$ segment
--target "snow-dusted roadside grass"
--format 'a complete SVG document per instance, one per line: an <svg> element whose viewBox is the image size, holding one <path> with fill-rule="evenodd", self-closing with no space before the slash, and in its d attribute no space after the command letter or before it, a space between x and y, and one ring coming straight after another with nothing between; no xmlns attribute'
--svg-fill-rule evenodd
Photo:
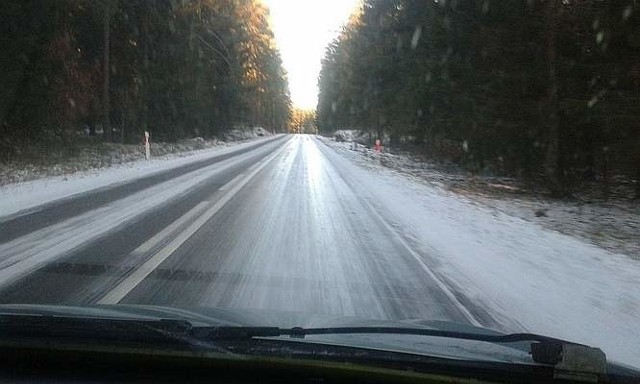
<svg viewBox="0 0 640 384"><path fill-rule="evenodd" d="M42 144L37 144L30 148L22 149L15 159L7 163L0 163L0 186L50 177L69 175L79 172L101 170L116 166L143 160L145 153L143 145L105 143L85 138L76 140L65 146L60 143L50 146ZM199 137L179 141L175 143L152 142L151 149L151 156L155 159L168 159L177 157L188 156L194 151L231 145L241 142L271 135L271 133L260 127L249 129L234 129L223 134L222 141L216 138L206 139Z"/></svg>
<svg viewBox="0 0 640 384"><path fill-rule="evenodd" d="M19 183L0 185L0 218L53 201L92 190L129 181L141 177L164 171L213 156L235 151L247 146L251 146L258 140L264 140L264 137L253 140L241 142L225 143L200 150L186 151L154 157L148 161L143 158L102 168L89 168L85 170L57 175L53 175Z"/></svg>
<svg viewBox="0 0 640 384"><path fill-rule="evenodd" d="M43 146L30 149L29 153L22 154L16 159L4 164L0 164L0 186L34 180L49 177L68 175L76 173L103 169L143 160L144 156L144 147L139 145L91 142L87 140L74 143L72 148L50 147ZM214 147L223 146L227 143L217 140L206 140L199 138L177 143L153 143L151 147L151 156L158 159L177 157L185 155L192 151Z"/></svg>
<svg viewBox="0 0 640 384"><path fill-rule="evenodd" d="M323 141L362 166L373 170L382 168L399 173L418 181L463 195L472 201L497 212L501 212L583 240L616 253L621 253L640 260L640 203L631 201L600 202L564 201L547 198L520 190L516 181L506 178L472 176L452 166L448 168L404 155L397 155L385 152L378 154L366 147L357 144L355 151L351 143L322 138Z"/></svg>

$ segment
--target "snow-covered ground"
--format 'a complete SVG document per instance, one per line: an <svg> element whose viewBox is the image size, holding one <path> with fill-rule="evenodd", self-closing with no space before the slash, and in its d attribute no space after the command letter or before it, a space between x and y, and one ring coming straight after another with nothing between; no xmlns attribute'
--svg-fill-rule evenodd
<svg viewBox="0 0 640 384"><path fill-rule="evenodd" d="M581 342L602 348L611 359L640 367L640 282L640 261L620 253L611 252L582 239L560 233L536 222L524 219L500 207L486 205L478 199L443 188L448 177L442 173L441 183L427 183L415 175L384 166L385 161L406 161L385 155L379 158L369 152L350 151L349 145L323 139L331 148L317 145L339 172L340 176L380 217L416 254L437 278L474 307L482 308L492 317L492 324L508 332L524 330ZM21 251L17 247L38 245L38 256L32 263L45 263L61 252L60 247L68 249L95 238L121 224L124 219L176 196L220 170L219 165L198 170L157 187L153 199L149 199L150 191L138 193L100 209L104 224L96 227L88 213L68 220L69 229L60 223L4 245L4 254ZM0 217L54 200L172 168L216 154L237 150L253 143L244 143L233 147L203 150L184 157L135 163L106 169L0 187ZM34 268L35 264L12 264L22 275ZM229 163L242 160L240 156L229 159ZM65 233L65 243L61 242L60 233ZM436 176L441 171L431 170Z"/></svg>
<svg viewBox="0 0 640 384"><path fill-rule="evenodd" d="M541 197L525 192L517 180L502 177L474 176L452 164L448 166L426 162L407 154L394 154L384 151L380 154L361 145L356 145L355 151L352 142L341 142L322 138L325 142L331 145L342 154L363 167L371 169L385 169L392 172L397 172L422 183L456 192L487 208L502 212L559 232L577 237L616 253L623 253L631 257L640 259L640 205L635 201L613 200L609 202L597 202L585 203L579 200L565 201Z"/></svg>
<svg viewBox="0 0 640 384"><path fill-rule="evenodd" d="M145 151L142 145L101 142L99 138L82 137L65 144L59 143L36 143L28 148L15 148L20 154L8 162L0 163L0 186L55 176L62 176L79 172L94 171L132 162L137 162L144 158ZM273 135L262 127L231 129L222 135L222 141L216 138L204 139L200 136L175 142L158 142L152 141L150 150L153 158L165 159L188 155L193 151L236 144L239 142Z"/></svg>
<svg viewBox="0 0 640 384"><path fill-rule="evenodd" d="M153 158L148 161L142 159L117 165L107 168L92 169L76 173L42 178L30 181L0 186L0 218L49 202L79 194L92 190L130 181L137 178L164 171L213 156L233 152L254 145L256 141L250 141L223 146L218 146L207 149L180 153Z"/></svg>
<svg viewBox="0 0 640 384"><path fill-rule="evenodd" d="M195 170L133 194L109 204L35 231L31 233L0 245L0 286L6 286L36 269L82 246L102 238L111 231L137 219L144 213L176 200L183 194L235 164L241 163L257 152L270 153L278 143L270 143L255 150L235 156ZM53 183L54 187L42 185L43 181L33 182L40 185L38 189L23 190L5 198L1 201L13 201L16 206L37 202L33 197L42 195L45 200L58 193L68 193L67 185L73 185L78 189L86 187L92 189L99 185L113 180L118 177L136 178L145 173L156 172L172 168L182 163L195 161L213 155L211 150L198 152L192 156L172 161L167 161L139 167L129 167L127 173L122 173L115 169L110 169L92 179L90 183L86 183L84 179L70 179L65 183L59 184ZM41 190L52 190L45 197L41 194ZM240 146L235 146L225 151L236 150ZM23 196L30 196L25 200Z"/></svg>
<svg viewBox="0 0 640 384"><path fill-rule="evenodd" d="M548 229L538 224L507 213L436 185L429 184L381 165L379 160L351 150L349 145L322 138L324 143L337 150L341 155L335 160L341 168L344 177L359 186L359 190L368 192L363 198L372 203L401 234L423 257L426 264L441 278L472 301L488 311L504 331L530 331L581 342L601 348L614 360L640 367L640 261L623 254L611 252L580 239Z"/></svg>

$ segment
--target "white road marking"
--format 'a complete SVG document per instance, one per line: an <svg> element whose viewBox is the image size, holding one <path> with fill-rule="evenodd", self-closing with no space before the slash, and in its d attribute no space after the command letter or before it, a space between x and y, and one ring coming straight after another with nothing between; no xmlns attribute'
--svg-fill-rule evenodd
<svg viewBox="0 0 640 384"><path fill-rule="evenodd" d="M209 178L248 158L257 153L264 153L275 150L276 142L250 151L196 170L138 192L114 202L28 234L0 245L0 289L8 286L24 276L51 262L107 235L118 227L135 220L140 215L164 204ZM285 141L284 145L277 144L279 148L286 147L289 141Z"/></svg>
<svg viewBox="0 0 640 384"><path fill-rule="evenodd" d="M481 322L462 304L451 290L430 268L423 260L420 254L413 250L413 249L397 231L398 230L388 223L370 202L365 197L361 201L367 206L369 207L369 211L384 225L388 232L394 236L398 242L417 262L420 266L429 276L449 299L462 313L469 321L474 326L482 327Z"/></svg>
<svg viewBox="0 0 640 384"><path fill-rule="evenodd" d="M160 243L183 225L194 217L201 213L209 203L208 201L201 202L171 224L155 235L130 253L133 255L141 255L151 251ZM230 188L231 186L236 184L242 177L246 176L245 173L241 173L218 189L220 191L224 191Z"/></svg>
<svg viewBox="0 0 640 384"><path fill-rule="evenodd" d="M187 222L197 215L201 213L209 202L207 201L202 201L178 219L148 240L133 251L132 254L138 255L147 253L153 249L171 234Z"/></svg>
<svg viewBox="0 0 640 384"><path fill-rule="evenodd" d="M243 177L247 175L243 172L235 177L229 182L225 184L221 187L220 186L219 191L224 191L226 190L236 183Z"/></svg>
<svg viewBox="0 0 640 384"><path fill-rule="evenodd" d="M113 289L97 302L97 304L116 304L119 302L148 276L163 262L170 256L193 235L222 208L246 185L264 168L283 151L284 146L279 150L263 162L253 167L250 173L226 193L212 206L207 210L165 247L161 249L156 253L136 270L128 276Z"/></svg>
<svg viewBox="0 0 640 384"><path fill-rule="evenodd" d="M403 236L399 233L397 228L387 222L387 221L369 200L368 197L363 196L360 201L367 207L369 212L379 220L379 221L385 228L396 240L416 261L424 271L436 284L447 297L461 312L469 321L472 325L482 327L482 323L464 306L451 290L451 288L440 279L423 260L421 255L412 248L407 242ZM348 181L348 179L343 177L343 179L348 187L353 189L352 182Z"/></svg>

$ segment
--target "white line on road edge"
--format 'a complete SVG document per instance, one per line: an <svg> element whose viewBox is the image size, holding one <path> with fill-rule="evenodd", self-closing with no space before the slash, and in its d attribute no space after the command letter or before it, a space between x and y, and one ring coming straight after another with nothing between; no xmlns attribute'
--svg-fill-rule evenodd
<svg viewBox="0 0 640 384"><path fill-rule="evenodd" d="M128 276L96 303L105 305L110 304L117 304L130 292L193 235L227 203L265 167L282 152L284 146L265 161L252 168L249 174L225 194L212 206L198 218L165 247L161 249L156 253L136 270Z"/></svg>
<svg viewBox="0 0 640 384"><path fill-rule="evenodd" d="M442 291L462 313L469 321L472 325L482 327L482 323L464 306L451 290L430 268L424 261L419 253L418 253L409 245L401 234L392 226L391 226L377 210L375 206L365 197L360 199L368 209L396 239L399 243L418 263L421 267L438 286ZM353 184L339 172L338 173L349 187L353 189ZM332 150L327 145L323 143L328 150ZM323 153L323 154L327 159L330 157ZM335 168L335 165L329 160L329 161Z"/></svg>
<svg viewBox="0 0 640 384"><path fill-rule="evenodd" d="M462 304L451 290L431 269L422 259L421 255L414 251L401 235L384 219L366 199L361 199L368 205L370 209L379 219L390 233L394 235L399 243L406 249L422 268L437 285L442 291L462 313L469 321L472 325L480 327L483 326L479 320Z"/></svg>

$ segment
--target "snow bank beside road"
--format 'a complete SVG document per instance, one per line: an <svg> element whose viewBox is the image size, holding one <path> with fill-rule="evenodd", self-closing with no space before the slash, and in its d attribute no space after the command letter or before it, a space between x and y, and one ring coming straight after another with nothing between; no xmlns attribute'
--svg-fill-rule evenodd
<svg viewBox="0 0 640 384"><path fill-rule="evenodd" d="M112 143L103 142L98 138L82 137L69 142L35 143L29 147L16 149L20 154L12 158L7 162L0 165L0 186L44 178L71 174L107 168L122 164L139 161L145 157L145 151L143 145ZM273 135L272 133L261 127L234 129L223 134L224 142L214 137L207 139L200 137L185 139L175 142L157 142L152 139L151 146L151 157L158 158L181 156L190 152L215 147L225 146L239 141L250 140Z"/></svg>
<svg viewBox="0 0 640 384"><path fill-rule="evenodd" d="M531 192L529 187L517 179L485 175L475 176L452 163L433 163L409 154L377 153L369 148L358 145L355 152L351 144L324 140L330 145L347 157L365 168L374 169L382 168L413 177L423 183L452 191L494 210L532 222L549 229L580 238L595 245L616 253L622 253L640 260L640 209L635 201L616 199L608 201L590 200L589 193L584 193L584 198L569 201L553 199Z"/></svg>
<svg viewBox="0 0 640 384"><path fill-rule="evenodd" d="M381 166L361 168L324 146L323 151L336 165L345 180L358 185L357 191L369 191L364 197L423 258L424 262L435 274L468 300L489 312L501 329L508 332L527 331L563 338L599 347L613 360L640 367L638 348L640 344L640 262L624 255L612 253L569 236L543 228L536 224L508 215L446 190L416 182Z"/></svg>
<svg viewBox="0 0 640 384"><path fill-rule="evenodd" d="M187 152L162 158L153 158L149 161L142 160L123 164L104 169L99 169L76 173L71 175L53 177L35 180L27 182L0 186L0 218L53 201L65 198L92 190L130 181L137 178L168 170L183 165L213 156L233 152L254 145L257 141L252 141L223 147L216 147L199 151Z"/></svg>
<svg viewBox="0 0 640 384"><path fill-rule="evenodd" d="M363 145L369 143L373 138L366 133L356 130L338 130L334 132L333 137L337 142L341 142L350 143L354 142L359 143Z"/></svg>
<svg viewBox="0 0 640 384"><path fill-rule="evenodd" d="M272 134L263 127L253 127L255 128L241 129L234 129L224 133L222 137L226 140L233 141L252 139L259 137L270 136Z"/></svg>
<svg viewBox="0 0 640 384"><path fill-rule="evenodd" d="M0 165L0 186L45 178L103 169L127 163L139 161L145 157L145 151L142 145L107 143L87 139L63 146L59 143L41 148L42 144L25 149L24 153L6 163ZM151 158L163 158L181 156L197 150L228 145L227 143L214 139L206 140L200 137L182 140L176 143L158 142L151 142Z"/></svg>

